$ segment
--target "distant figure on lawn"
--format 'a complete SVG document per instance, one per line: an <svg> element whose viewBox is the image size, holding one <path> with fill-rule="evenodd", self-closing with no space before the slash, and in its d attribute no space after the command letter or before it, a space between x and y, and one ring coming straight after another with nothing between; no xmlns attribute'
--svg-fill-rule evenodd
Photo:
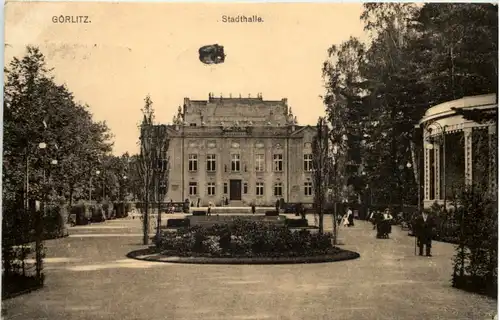
<svg viewBox="0 0 500 320"><path fill-rule="evenodd" d="M422 211L422 213L416 218L415 225L415 234L417 238L417 242L419 249L419 255L422 256L423 254L423 248L425 244L426 250L426 256L431 257L432 238L435 224L434 220L426 211Z"/></svg>
<svg viewBox="0 0 500 320"><path fill-rule="evenodd" d="M201 200L202 199L198 198L197 203L197 207L200 207L200 204Z"/></svg>
<svg viewBox="0 0 500 320"><path fill-rule="evenodd" d="M211 214L211 209L213 205L214 204L210 201L208 205L207 214L209 217Z"/></svg>
<svg viewBox="0 0 500 320"><path fill-rule="evenodd" d="M277 199L275 205L276 212L280 213L279 212L280 206L280 201L281 200Z"/></svg>
<svg viewBox="0 0 500 320"><path fill-rule="evenodd" d="M229 201L227 197L225 199L225 205L228 206L229 205Z"/></svg>
<svg viewBox="0 0 500 320"><path fill-rule="evenodd" d="M251 206L251 210L252 214L255 214L256 212L256 207L254 203L252 203Z"/></svg>
<svg viewBox="0 0 500 320"><path fill-rule="evenodd" d="M299 212L301 216L302 219L306 219L306 210L302 203L299 203Z"/></svg>

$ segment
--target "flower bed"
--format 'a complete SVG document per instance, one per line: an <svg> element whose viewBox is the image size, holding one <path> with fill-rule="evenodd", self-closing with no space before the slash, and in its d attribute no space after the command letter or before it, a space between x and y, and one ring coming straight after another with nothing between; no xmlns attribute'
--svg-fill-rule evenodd
<svg viewBox="0 0 500 320"><path fill-rule="evenodd" d="M169 256L192 257L269 257L275 258L282 257L324 256L337 253L342 250L332 246L332 234L326 234L312 233L307 230L293 231L284 226L280 226L253 221L236 220L230 225L217 225L207 228L197 226L193 227L180 229L175 232L163 232L160 237L155 243L157 251Z"/></svg>

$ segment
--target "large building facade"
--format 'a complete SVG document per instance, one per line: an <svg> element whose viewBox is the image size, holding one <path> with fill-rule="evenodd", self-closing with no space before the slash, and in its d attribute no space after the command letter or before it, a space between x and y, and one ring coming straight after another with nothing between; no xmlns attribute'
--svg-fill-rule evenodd
<svg viewBox="0 0 500 320"><path fill-rule="evenodd" d="M208 100L192 100L185 97L183 107L179 107L172 124L167 126L167 133L170 141L168 154L170 161L169 186L167 196L167 200L180 201L188 199L195 204L200 198L200 205L205 206L210 202L220 206L227 199L230 206L245 206L254 203L258 206L273 205L277 199L283 198L287 202L313 203L313 185L312 170L313 166L312 145L315 129L310 126L299 126L286 99L273 101L263 100L262 96L243 98L219 97L209 94Z"/></svg>

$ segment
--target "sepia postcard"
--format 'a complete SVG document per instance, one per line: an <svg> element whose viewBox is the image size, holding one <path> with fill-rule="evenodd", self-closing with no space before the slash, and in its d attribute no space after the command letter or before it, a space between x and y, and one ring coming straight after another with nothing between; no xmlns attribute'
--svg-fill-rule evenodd
<svg viewBox="0 0 500 320"><path fill-rule="evenodd" d="M497 319L498 203L498 5L487 3L366 3L64 2L7 1L4 6L4 62L2 124L2 319L96 320L196 319L354 319Z"/></svg>

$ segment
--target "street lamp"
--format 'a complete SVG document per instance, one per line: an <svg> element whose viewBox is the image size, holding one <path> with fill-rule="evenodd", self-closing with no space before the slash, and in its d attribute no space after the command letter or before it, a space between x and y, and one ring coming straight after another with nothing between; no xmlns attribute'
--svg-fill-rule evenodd
<svg viewBox="0 0 500 320"><path fill-rule="evenodd" d="M93 176L91 172L89 182L89 205L91 205L92 201L92 178ZM100 171L98 170L95 171L96 176L98 176L100 173Z"/></svg>
<svg viewBox="0 0 500 320"><path fill-rule="evenodd" d="M36 257L36 276L38 281L41 281L42 277L42 262L43 264L42 255L42 238L43 228L42 224L44 215L45 217L46 207L46 178L44 157L42 157L43 186L42 191L43 189L42 199L43 211L41 214L39 209L36 213L36 225L35 223L36 231L35 247ZM45 150L47 146L46 142L42 142L37 146L41 150Z"/></svg>

